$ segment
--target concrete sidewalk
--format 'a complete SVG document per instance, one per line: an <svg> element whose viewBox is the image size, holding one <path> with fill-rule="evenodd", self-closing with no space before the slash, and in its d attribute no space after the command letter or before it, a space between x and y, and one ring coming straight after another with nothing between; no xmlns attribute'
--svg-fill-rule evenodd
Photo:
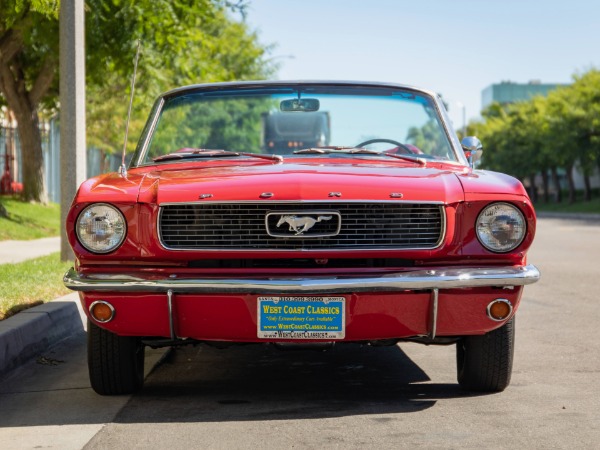
<svg viewBox="0 0 600 450"><path fill-rule="evenodd" d="M46 255L60 251L60 237L51 237L32 240L14 240L0 241L0 264L5 264L16 263Z"/></svg>

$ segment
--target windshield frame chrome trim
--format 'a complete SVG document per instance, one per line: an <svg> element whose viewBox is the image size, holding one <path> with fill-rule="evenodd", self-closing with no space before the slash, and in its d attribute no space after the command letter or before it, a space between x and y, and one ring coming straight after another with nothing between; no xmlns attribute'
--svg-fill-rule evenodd
<svg viewBox="0 0 600 450"><path fill-rule="evenodd" d="M165 103L165 100L163 96L160 96L156 101L153 107L154 115L149 118L149 125L144 131L140 139L141 146L137 149L133 156L138 158L134 166L133 167L134 158L132 158L131 167L129 168L134 168L146 166L143 163L143 159L146 153L155 129L159 118ZM155 163L151 165L156 165Z"/></svg>

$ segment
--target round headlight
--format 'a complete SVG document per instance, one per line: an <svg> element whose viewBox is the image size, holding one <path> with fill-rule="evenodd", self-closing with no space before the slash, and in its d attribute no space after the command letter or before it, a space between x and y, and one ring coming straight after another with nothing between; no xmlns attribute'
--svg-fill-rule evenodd
<svg viewBox="0 0 600 450"><path fill-rule="evenodd" d="M477 237L483 246L489 250L495 252L508 252L520 245L524 238L526 233L526 224L524 216L519 209L512 205L507 203L493 203L482 210L477 219L476 226Z"/></svg>
<svg viewBox="0 0 600 450"><path fill-rule="evenodd" d="M118 209L110 205L98 203L86 207L80 214L76 223L76 233L80 243L89 251L95 253L108 253L119 247L125 238L126 230L126 225L124 217Z"/></svg>

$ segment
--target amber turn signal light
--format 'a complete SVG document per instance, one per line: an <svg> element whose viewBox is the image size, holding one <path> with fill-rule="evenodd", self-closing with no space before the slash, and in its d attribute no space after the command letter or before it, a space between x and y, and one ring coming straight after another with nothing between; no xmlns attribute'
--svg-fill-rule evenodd
<svg viewBox="0 0 600 450"><path fill-rule="evenodd" d="M512 313L513 308L511 303L506 299L496 299L489 304L487 308L487 314L489 318L495 321L502 321L508 318Z"/></svg>
<svg viewBox="0 0 600 450"><path fill-rule="evenodd" d="M105 301L100 300L92 303L89 308L89 311L92 317L97 321L101 323L106 323L113 319L115 312L114 307L109 303Z"/></svg>

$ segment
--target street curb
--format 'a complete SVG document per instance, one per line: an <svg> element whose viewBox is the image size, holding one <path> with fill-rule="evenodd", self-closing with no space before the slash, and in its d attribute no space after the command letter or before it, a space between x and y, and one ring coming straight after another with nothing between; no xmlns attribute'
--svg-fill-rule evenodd
<svg viewBox="0 0 600 450"><path fill-rule="evenodd" d="M550 212L536 212L536 216L539 218L547 218L566 219L581 220L596 221L600 221L600 214L588 213L572 213Z"/></svg>
<svg viewBox="0 0 600 450"><path fill-rule="evenodd" d="M0 322L0 377L8 372L47 350L51 346L75 333L84 331L85 315L79 303L78 293L72 293L36 307L20 312L14 316Z"/></svg>

